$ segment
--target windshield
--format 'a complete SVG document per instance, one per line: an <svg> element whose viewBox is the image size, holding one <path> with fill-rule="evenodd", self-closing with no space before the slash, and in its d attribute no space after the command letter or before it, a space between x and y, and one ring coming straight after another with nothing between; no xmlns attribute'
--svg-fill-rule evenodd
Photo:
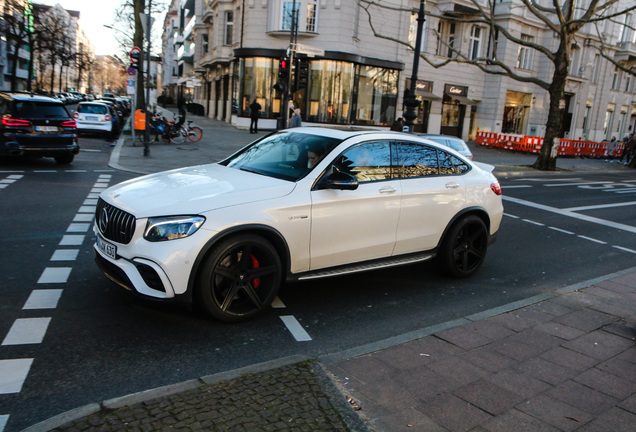
<svg viewBox="0 0 636 432"><path fill-rule="evenodd" d="M15 105L16 107L16 113L18 117L33 118L70 118L68 113L62 104L51 102L18 101Z"/></svg>
<svg viewBox="0 0 636 432"><path fill-rule="evenodd" d="M342 141L338 139L303 133L283 131L269 136L257 142L222 163L226 166L267 176L292 181L297 181L303 177L327 154Z"/></svg>

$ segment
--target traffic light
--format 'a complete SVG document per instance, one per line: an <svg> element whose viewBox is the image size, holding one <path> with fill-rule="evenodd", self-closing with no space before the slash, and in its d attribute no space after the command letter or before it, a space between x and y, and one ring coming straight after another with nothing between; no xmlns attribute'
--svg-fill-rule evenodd
<svg viewBox="0 0 636 432"><path fill-rule="evenodd" d="M309 68L309 62L299 59L296 69L295 76L295 86L296 90L307 88L308 84Z"/></svg>
<svg viewBox="0 0 636 432"><path fill-rule="evenodd" d="M278 81L275 85L274 83L273 89L277 91L278 92L283 93L285 90L286 86L284 82L280 81Z"/></svg>
<svg viewBox="0 0 636 432"><path fill-rule="evenodd" d="M288 59L286 58L281 58L279 61L279 67L278 74L279 78L283 79L288 77L289 76L290 64Z"/></svg>
<svg viewBox="0 0 636 432"><path fill-rule="evenodd" d="M138 63L131 63L130 66L132 68L139 70L139 68L140 64Z"/></svg>

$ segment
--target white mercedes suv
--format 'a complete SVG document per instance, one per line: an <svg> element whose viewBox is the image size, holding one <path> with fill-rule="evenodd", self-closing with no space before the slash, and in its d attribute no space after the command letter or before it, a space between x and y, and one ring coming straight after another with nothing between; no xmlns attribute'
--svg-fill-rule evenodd
<svg viewBox="0 0 636 432"><path fill-rule="evenodd" d="M481 267L488 246L495 240L503 213L500 185L488 165L470 161L452 149L415 135L358 128L301 127L274 133L256 141L221 162L185 168L144 176L110 187L100 195L94 226L97 264L110 279L132 291L156 299L176 299L200 305L212 316L227 322L246 320L267 309L284 281L333 276L436 258L447 273L459 277L469 277Z"/></svg>

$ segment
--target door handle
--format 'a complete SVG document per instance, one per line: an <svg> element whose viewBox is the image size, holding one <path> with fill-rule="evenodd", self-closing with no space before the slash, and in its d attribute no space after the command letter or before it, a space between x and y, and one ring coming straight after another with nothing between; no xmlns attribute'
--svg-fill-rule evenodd
<svg viewBox="0 0 636 432"><path fill-rule="evenodd" d="M379 192L383 194L391 193L395 193L397 190L395 187L391 186L386 186L379 189Z"/></svg>
<svg viewBox="0 0 636 432"><path fill-rule="evenodd" d="M459 184L455 182L450 182L446 184L445 187L449 189L455 189L459 188Z"/></svg>

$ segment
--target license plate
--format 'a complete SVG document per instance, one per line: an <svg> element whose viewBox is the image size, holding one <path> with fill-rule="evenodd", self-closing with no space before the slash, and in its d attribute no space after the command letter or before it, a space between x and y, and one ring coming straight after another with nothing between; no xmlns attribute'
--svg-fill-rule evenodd
<svg viewBox="0 0 636 432"><path fill-rule="evenodd" d="M57 132L58 130L59 129L55 126L37 126L35 127L36 131L45 132Z"/></svg>
<svg viewBox="0 0 636 432"><path fill-rule="evenodd" d="M86 116L86 120L89 121L95 121L99 120L99 118L95 116Z"/></svg>
<svg viewBox="0 0 636 432"><path fill-rule="evenodd" d="M107 256L113 259L117 259L117 247L102 239L100 235L96 235L96 244L99 250Z"/></svg>

